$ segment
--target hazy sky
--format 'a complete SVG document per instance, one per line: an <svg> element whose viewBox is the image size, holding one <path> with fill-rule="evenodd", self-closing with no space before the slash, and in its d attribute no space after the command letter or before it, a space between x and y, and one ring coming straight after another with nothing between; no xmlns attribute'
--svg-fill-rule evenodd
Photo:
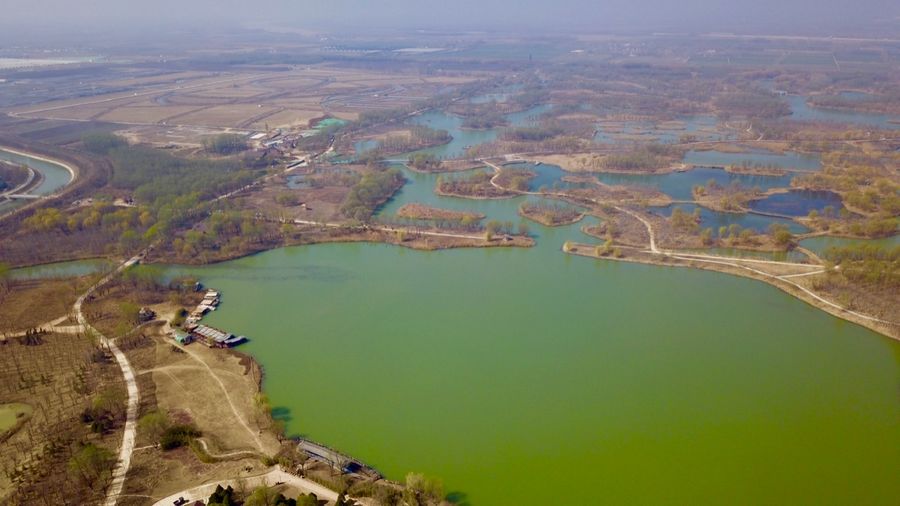
<svg viewBox="0 0 900 506"><path fill-rule="evenodd" d="M887 35L900 31L900 1L892 0L244 0L2 0L0 25L18 27L71 25L77 29L103 27L117 30L163 24L227 26L232 25L275 25L280 27L317 28L349 28L371 26L382 28L424 28L481 29L493 27L504 30L542 27L552 31L666 30L671 31L734 31L766 33L806 32L865 33L864 27L872 27Z"/></svg>

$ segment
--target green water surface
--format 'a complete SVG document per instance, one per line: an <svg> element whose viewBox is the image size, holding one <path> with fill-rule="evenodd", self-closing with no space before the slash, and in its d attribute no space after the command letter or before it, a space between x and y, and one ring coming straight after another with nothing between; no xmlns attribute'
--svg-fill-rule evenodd
<svg viewBox="0 0 900 506"><path fill-rule="evenodd" d="M900 492L900 343L833 317L763 283L712 272L594 260L561 254L565 240L589 241L575 225L553 229L531 224L538 246L528 249L470 249L424 252L377 244L331 244L281 249L209 267L168 267L168 273L191 272L223 294L223 304L205 322L251 338L243 349L264 364L266 390L290 434L307 436L343 450L400 481L411 470L442 478L450 492L470 505L610 504L895 504ZM519 222L516 209L522 200L472 201L434 196L435 175L406 173L410 183L380 213L385 218L407 201L480 212L492 219Z"/></svg>

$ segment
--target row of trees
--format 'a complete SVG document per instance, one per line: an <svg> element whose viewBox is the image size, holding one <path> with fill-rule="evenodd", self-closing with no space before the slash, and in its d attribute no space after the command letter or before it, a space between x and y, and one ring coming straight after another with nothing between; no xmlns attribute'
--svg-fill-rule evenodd
<svg viewBox="0 0 900 506"><path fill-rule="evenodd" d="M110 246L118 246L119 251L125 253L131 252L137 247L151 240L167 228L163 226L157 226L157 218L149 209L133 207L116 207L106 201L98 201L89 206L72 211L63 211L57 208L49 207L39 209L23 221L23 225L26 230L39 233L61 233L69 236L73 234L88 235L95 233Z"/></svg>
<svg viewBox="0 0 900 506"><path fill-rule="evenodd" d="M758 243L760 233L752 228L744 228L737 224L733 224L726 226L719 226L717 238L713 229L708 227L701 229L701 211L699 207L695 208L690 214L679 207L675 207L669 220L675 229L688 234L695 234L699 232L702 244L706 246L712 246L718 240L729 245L750 245ZM794 243L794 236L787 225L780 223L772 223L768 229L768 234L775 245L784 248L790 248Z"/></svg>
<svg viewBox="0 0 900 506"><path fill-rule="evenodd" d="M549 125L545 126L539 126L521 127L506 129L501 136L503 140L526 142L540 142L560 135L564 132L561 127L554 125Z"/></svg>

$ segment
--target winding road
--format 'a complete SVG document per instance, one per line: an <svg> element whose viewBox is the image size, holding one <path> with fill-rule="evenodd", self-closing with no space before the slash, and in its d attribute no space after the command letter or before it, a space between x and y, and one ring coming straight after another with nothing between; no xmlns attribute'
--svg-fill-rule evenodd
<svg viewBox="0 0 900 506"><path fill-rule="evenodd" d="M95 335L101 343L109 348L117 362L123 374L128 395L126 411L126 420L121 447L104 503L105 506L115 506L123 488L126 475L130 467L131 457L135 446L136 426L139 403L139 392L134 371L126 356L115 343L90 325L82 310L85 300L99 288L107 283L124 270L138 263L145 252L141 252L120 265L117 269L102 278L77 299L73 308L78 323L87 331Z"/></svg>
<svg viewBox="0 0 900 506"><path fill-rule="evenodd" d="M172 506L177 499L186 499L190 505L195 501L205 501L215 490L217 486L251 489L262 485L273 486L284 483L307 493L314 493L318 498L334 503L338 497L337 493L313 481L286 472L279 467L264 474L236 479L212 482L173 494L155 502L152 506Z"/></svg>

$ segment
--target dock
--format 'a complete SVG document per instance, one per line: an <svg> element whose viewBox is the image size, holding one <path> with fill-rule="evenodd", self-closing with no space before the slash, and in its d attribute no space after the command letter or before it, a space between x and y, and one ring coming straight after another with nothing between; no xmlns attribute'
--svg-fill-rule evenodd
<svg viewBox="0 0 900 506"><path fill-rule="evenodd" d="M174 331L172 337L177 343L185 345L195 341L202 343L211 348L230 348L246 342L248 338L244 336L235 334L206 325L201 324L203 317L210 312L217 309L221 300L221 295L218 291L210 289L206 291L202 300L185 320L183 327L187 332Z"/></svg>
<svg viewBox="0 0 900 506"><path fill-rule="evenodd" d="M216 310L220 302L220 293L214 290L208 290L204 296L203 300L198 305L190 314L186 319L186 324L198 324L208 312Z"/></svg>
<svg viewBox="0 0 900 506"><path fill-rule="evenodd" d="M382 474L373 468L362 463L335 450L323 445L304 439L300 439L298 445L298 449L308 454L312 458L328 464L344 473L355 474L371 478L379 479L384 478Z"/></svg>
<svg viewBox="0 0 900 506"><path fill-rule="evenodd" d="M193 339L210 347L219 348L231 348L248 340L245 336L237 336L231 333L206 325L195 325L188 328L189 334Z"/></svg>

